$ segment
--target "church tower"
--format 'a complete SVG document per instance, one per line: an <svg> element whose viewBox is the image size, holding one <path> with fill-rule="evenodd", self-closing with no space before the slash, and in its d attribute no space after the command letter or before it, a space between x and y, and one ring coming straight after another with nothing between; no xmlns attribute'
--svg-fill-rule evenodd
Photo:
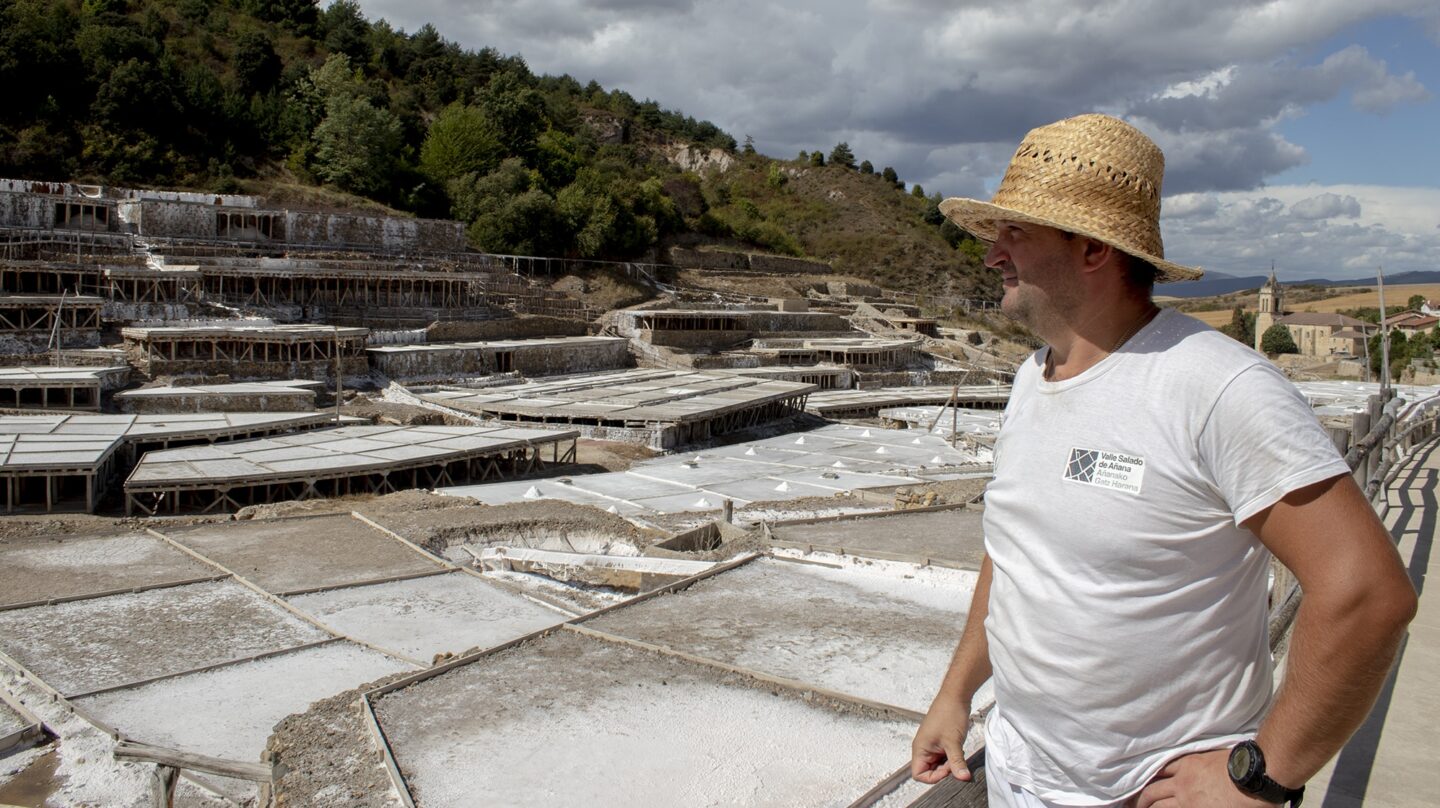
<svg viewBox="0 0 1440 808"><path fill-rule="evenodd" d="M1255 350L1260 351L1263 333L1269 328L1283 315L1283 295L1282 288L1276 277L1272 261L1272 268L1269 278L1259 291L1258 311L1255 322Z"/></svg>

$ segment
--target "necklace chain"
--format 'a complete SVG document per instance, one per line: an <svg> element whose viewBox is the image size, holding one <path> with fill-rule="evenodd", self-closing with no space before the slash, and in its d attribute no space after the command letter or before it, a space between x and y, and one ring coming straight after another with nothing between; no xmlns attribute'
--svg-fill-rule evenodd
<svg viewBox="0 0 1440 808"><path fill-rule="evenodd" d="M1118 351L1122 346L1136 335L1152 318L1160 309L1152 303L1136 322L1132 328L1114 344L1108 353L1112 354Z"/></svg>
<svg viewBox="0 0 1440 808"><path fill-rule="evenodd" d="M1116 353L1126 343L1131 339L1160 311L1159 307L1151 303L1128 331L1123 334L1107 352L1107 356ZM1046 352L1044 373L1044 377L1047 381L1051 380L1054 373L1053 354L1053 349Z"/></svg>

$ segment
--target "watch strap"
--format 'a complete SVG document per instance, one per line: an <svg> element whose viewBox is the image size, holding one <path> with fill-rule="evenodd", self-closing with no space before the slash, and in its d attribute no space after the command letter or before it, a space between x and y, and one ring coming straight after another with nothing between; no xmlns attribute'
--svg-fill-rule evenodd
<svg viewBox="0 0 1440 808"><path fill-rule="evenodd" d="M1259 778L1259 788L1252 792L1259 798L1267 802L1282 804L1292 808L1298 808L1302 801L1305 789L1303 785L1296 789L1289 788L1277 782L1266 775L1261 774Z"/></svg>

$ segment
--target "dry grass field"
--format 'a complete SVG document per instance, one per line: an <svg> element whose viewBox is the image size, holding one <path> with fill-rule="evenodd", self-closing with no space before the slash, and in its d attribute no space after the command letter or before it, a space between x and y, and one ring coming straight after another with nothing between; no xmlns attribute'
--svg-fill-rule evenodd
<svg viewBox="0 0 1440 808"><path fill-rule="evenodd" d="M1292 307L1287 305L1287 309L1302 311L1330 312L1348 309L1379 306L1378 291L1373 285L1365 288L1369 291L1356 293L1350 292L1344 287L1336 287L1337 296L1317 301L1297 304ZM1414 295L1421 295L1432 301L1440 299L1440 284L1414 284L1408 285L1387 286L1385 292L1387 311L1394 312L1404 309L1409 298Z"/></svg>
<svg viewBox="0 0 1440 808"><path fill-rule="evenodd" d="M1355 287L1334 287L1334 297L1300 303L1286 303L1286 311L1332 312L1367 307L1375 308L1379 307L1378 292L1374 286L1361 286ZM1403 309L1409 298L1414 295L1421 295L1432 301L1440 300L1440 284L1413 284L1405 285L1387 286L1385 290L1387 310L1392 313ZM1217 328L1230 322L1232 313L1230 309L1213 311L1187 312L1190 316ZM1251 312L1255 309L1255 295L1248 295L1243 305ZM1366 291L1352 291L1358 288Z"/></svg>

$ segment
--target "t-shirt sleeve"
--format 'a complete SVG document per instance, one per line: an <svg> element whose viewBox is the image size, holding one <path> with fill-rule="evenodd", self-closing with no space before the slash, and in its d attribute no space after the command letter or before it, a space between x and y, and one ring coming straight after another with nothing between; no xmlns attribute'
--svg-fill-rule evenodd
<svg viewBox="0 0 1440 808"><path fill-rule="evenodd" d="M1258 363L1237 374L1219 395L1200 433L1198 452L1230 510L1237 526L1296 490L1350 471L1302 394L1276 368Z"/></svg>

